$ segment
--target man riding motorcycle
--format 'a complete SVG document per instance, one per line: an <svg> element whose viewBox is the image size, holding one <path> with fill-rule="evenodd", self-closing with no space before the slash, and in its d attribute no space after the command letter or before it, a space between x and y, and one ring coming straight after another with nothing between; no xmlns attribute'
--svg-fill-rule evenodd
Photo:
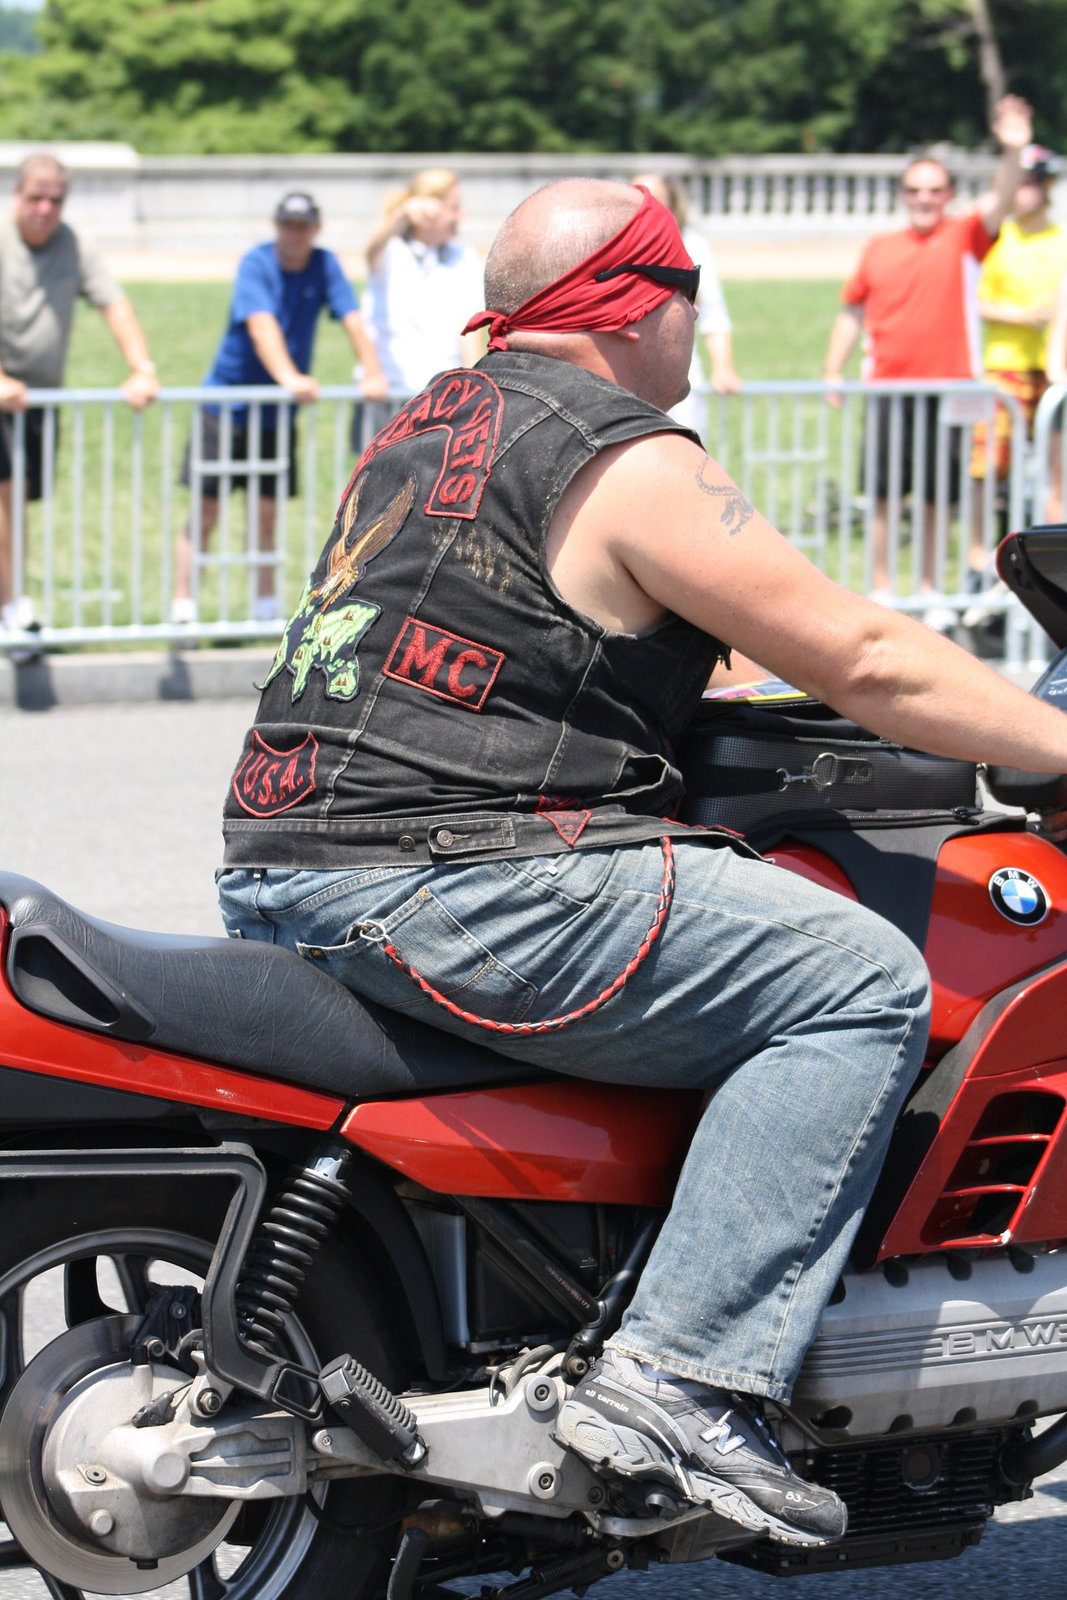
<svg viewBox="0 0 1067 1600"><path fill-rule="evenodd" d="M485 269L490 349L474 370L441 375L368 446L276 658L227 796L220 901L230 933L290 946L358 993L557 1072L634 1084L714 1090L687 1155L673 1205L621 1327L559 1414L557 1436L616 1484L653 1482L785 1543L818 1544L844 1533L845 1509L834 1492L795 1475L762 1421L760 1399L787 1400L876 1180L895 1118L922 1062L928 1019L928 978L915 946L877 916L757 859L725 831L689 829L670 819L682 791L672 752L714 664L735 648L877 733L936 753L1042 771L1067 770L1067 723L927 628L838 588L779 536L667 410L687 393L697 276L669 212L643 192L621 184L571 179L537 192L503 224Z"/></svg>

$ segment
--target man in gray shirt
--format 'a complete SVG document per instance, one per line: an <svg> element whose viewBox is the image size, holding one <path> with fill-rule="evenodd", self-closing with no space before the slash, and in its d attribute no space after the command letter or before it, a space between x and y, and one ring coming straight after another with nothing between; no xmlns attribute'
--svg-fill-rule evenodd
<svg viewBox="0 0 1067 1600"><path fill-rule="evenodd" d="M43 152L28 156L18 170L13 214L0 223L0 632L33 624L32 610L25 598L15 594L12 528L13 413L27 411L25 431L25 500L41 499L44 414L40 408L27 409L27 389L61 386L77 298L81 295L100 311L131 371L122 388L130 404L139 410L155 399L159 386L142 331L128 299L97 253L60 220L68 186L68 172L53 155Z"/></svg>

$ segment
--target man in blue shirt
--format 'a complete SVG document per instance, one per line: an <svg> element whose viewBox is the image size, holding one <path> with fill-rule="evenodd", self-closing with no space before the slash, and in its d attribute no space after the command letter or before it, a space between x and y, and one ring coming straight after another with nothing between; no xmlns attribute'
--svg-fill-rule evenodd
<svg viewBox="0 0 1067 1600"><path fill-rule="evenodd" d="M363 324L355 294L336 255L314 244L322 218L313 197L295 191L284 196L274 212L275 240L252 248L239 262L228 323L204 386L280 385L297 405L317 400L320 386L310 372L316 326L323 306L344 326L363 374L363 392L368 399L383 399L388 389L373 343ZM288 495L296 494L295 415L287 406L288 427L279 444L277 406L264 405L259 408L258 440L248 405L231 407L228 449L220 407L206 406L198 416L182 470L182 483L199 488L201 545L206 542L218 518L219 476L204 473L204 463L227 461L288 459L285 475ZM229 476L230 488L246 487L253 475L259 484L258 544L261 555L273 555L278 474L259 472ZM192 587L192 530L187 528L178 539L172 622L192 622L197 616ZM275 588L275 565L267 560L259 567L256 620L268 620L283 614Z"/></svg>

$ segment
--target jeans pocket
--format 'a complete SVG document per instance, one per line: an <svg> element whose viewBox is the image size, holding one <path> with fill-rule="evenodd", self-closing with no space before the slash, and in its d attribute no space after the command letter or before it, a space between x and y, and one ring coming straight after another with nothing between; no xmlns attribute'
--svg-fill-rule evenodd
<svg viewBox="0 0 1067 1600"><path fill-rule="evenodd" d="M395 948L399 956L440 995L479 1017L495 1022L515 1023L525 1018L539 991L494 954L425 886L378 924L368 924L365 935L357 923L344 944L327 947L297 944L297 952L348 986L391 1007L415 1013L431 1021L440 1021L444 1011L380 949L381 939L369 935L377 927Z"/></svg>
<svg viewBox="0 0 1067 1600"><path fill-rule="evenodd" d="M608 851L576 852L568 854L497 859L489 863L494 871L511 883L517 892L530 894L553 904L556 908L578 912L583 911L599 899L613 863L613 853Z"/></svg>

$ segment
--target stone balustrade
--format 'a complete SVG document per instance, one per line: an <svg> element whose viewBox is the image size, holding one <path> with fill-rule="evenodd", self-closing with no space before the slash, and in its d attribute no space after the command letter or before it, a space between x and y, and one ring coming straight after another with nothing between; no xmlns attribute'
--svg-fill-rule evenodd
<svg viewBox="0 0 1067 1600"><path fill-rule="evenodd" d="M327 222L325 240L336 249L358 252L385 197L421 165L449 165L460 175L468 217L464 235L483 249L508 211L533 190L557 178L574 174L627 179L635 170L659 170L676 174L689 193L693 222L720 238L855 237L901 221L896 192L906 157L872 155L766 155L697 159L675 155L403 155L334 154L142 157L128 145L97 143L52 145L74 174L67 215L110 250L184 254L236 252L259 239L278 197L288 189L308 189L319 199ZM956 177L960 203L971 202L986 189L996 161L991 154L948 150L943 153ZM16 163L34 146L0 142L0 187L11 181Z"/></svg>

